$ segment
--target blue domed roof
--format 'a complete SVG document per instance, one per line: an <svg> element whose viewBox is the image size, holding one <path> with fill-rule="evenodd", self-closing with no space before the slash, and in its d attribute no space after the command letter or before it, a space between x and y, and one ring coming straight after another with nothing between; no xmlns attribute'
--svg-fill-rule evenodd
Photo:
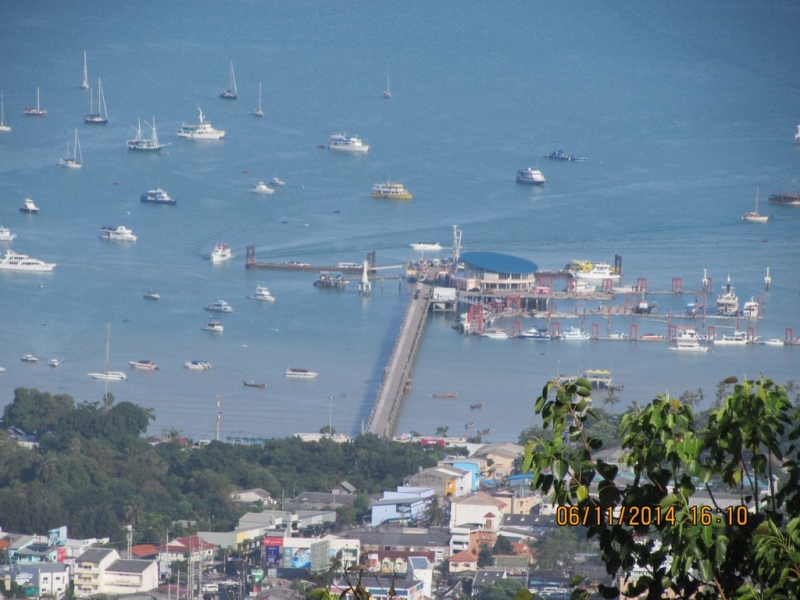
<svg viewBox="0 0 800 600"><path fill-rule="evenodd" d="M499 273L532 273L538 271L538 265L526 259L511 255L493 252L465 252L459 257L463 262L476 268Z"/></svg>

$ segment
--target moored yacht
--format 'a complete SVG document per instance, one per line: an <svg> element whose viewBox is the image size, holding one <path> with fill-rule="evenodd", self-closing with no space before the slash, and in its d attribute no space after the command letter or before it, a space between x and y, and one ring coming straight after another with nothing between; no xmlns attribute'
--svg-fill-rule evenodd
<svg viewBox="0 0 800 600"><path fill-rule="evenodd" d="M148 370L152 371L154 370L158 370L158 365L151 360L140 360L136 361L128 361L128 364L132 367L136 369L143 370Z"/></svg>
<svg viewBox="0 0 800 600"><path fill-rule="evenodd" d="M225 130L216 130L205 118L202 109L198 108L199 112L199 122L196 124L191 124L183 123L180 129L177 130L177 136L185 138L203 140L220 140L225 134Z"/></svg>
<svg viewBox="0 0 800 600"><path fill-rule="evenodd" d="M218 300L206 306L205 310L213 312L229 313L233 313L233 308L224 300Z"/></svg>
<svg viewBox="0 0 800 600"><path fill-rule="evenodd" d="M111 226L102 226L101 231L100 238L105 239L119 241L129 241L133 242L138 239L136 235L134 235L132 231L123 225L120 225L115 227Z"/></svg>
<svg viewBox="0 0 800 600"><path fill-rule="evenodd" d="M285 377L294 378L308 379L317 377L318 373L306 369L292 368L287 368L285 373Z"/></svg>
<svg viewBox="0 0 800 600"><path fill-rule="evenodd" d="M210 256L211 263L217 263L229 260L233 257L232 252L230 248L227 244L216 244L215 247Z"/></svg>
<svg viewBox="0 0 800 600"><path fill-rule="evenodd" d="M156 292L152 290L149 291L143 294L143 298L149 300L160 300L160 295Z"/></svg>
<svg viewBox="0 0 800 600"><path fill-rule="evenodd" d="M119 381L126 380L127 378L126 374L122 372L116 371L105 371L103 372L98 372L88 373L88 375L94 379L98 380L113 381Z"/></svg>
<svg viewBox="0 0 800 600"><path fill-rule="evenodd" d="M31 258L26 255L16 253L8 249L2 259L0 259L0 270L26 271L31 272L48 272L52 271L56 265L55 263L46 263L38 259Z"/></svg>
<svg viewBox="0 0 800 600"><path fill-rule="evenodd" d="M150 140L143 137L141 125L141 120L139 118L137 132L135 138L127 141L127 146L129 150L140 151L159 151L164 147L170 144L160 143L157 134L154 116L153 118L152 126L146 122L145 123L152 128L152 136Z"/></svg>
<svg viewBox="0 0 800 600"><path fill-rule="evenodd" d="M759 302L755 300L752 296L749 301L745 302L743 307L742 314L745 318L751 319L755 319L760 317L760 306Z"/></svg>
<svg viewBox="0 0 800 600"><path fill-rule="evenodd" d="M589 340L592 336L587 332L585 332L578 328L574 327L570 327L570 328L564 331L561 339L574 341L577 340Z"/></svg>
<svg viewBox="0 0 800 600"><path fill-rule="evenodd" d="M193 360L188 362L184 363L185 368L192 370L207 370L211 369L211 365L208 361L200 360Z"/></svg>
<svg viewBox="0 0 800 600"><path fill-rule="evenodd" d="M224 327L220 321L212 319L208 321L202 329L205 331L221 333L224 332Z"/></svg>
<svg viewBox="0 0 800 600"><path fill-rule="evenodd" d="M388 181L385 183L377 183L373 185L371 196L377 198L382 198L406 200L410 199L414 196L400 183Z"/></svg>
<svg viewBox="0 0 800 600"><path fill-rule="evenodd" d="M281 179L277 177L273 177L271 180L271 183L276 186L284 186L285 182L281 180Z"/></svg>
<svg viewBox="0 0 800 600"><path fill-rule="evenodd" d="M19 210L24 213L35 214L39 212L39 208L35 204L33 200L29 198L25 198L22 206Z"/></svg>
<svg viewBox="0 0 800 600"><path fill-rule="evenodd" d="M739 298L734 292L730 282L730 276L728 276L726 287L724 292L718 295L716 302L716 311L717 315L730 317L733 316L738 316L739 308Z"/></svg>
<svg viewBox="0 0 800 600"><path fill-rule="evenodd" d="M258 181L251 190L254 193L266 195L274 194L274 190L268 186L264 181Z"/></svg>
<svg viewBox="0 0 800 600"><path fill-rule="evenodd" d="M517 171L516 180L519 183L539 185L545 183L546 179L542 172L538 169L529 167L525 169Z"/></svg>
<svg viewBox="0 0 800 600"><path fill-rule="evenodd" d="M273 302L275 301L275 297L270 294L268 287L257 285L255 294L248 296L248 299Z"/></svg>
<svg viewBox="0 0 800 600"><path fill-rule="evenodd" d="M160 188L159 188L145 192L141 195L140 200L142 202L161 204L176 204L177 200L173 198L164 190Z"/></svg>
<svg viewBox="0 0 800 600"><path fill-rule="evenodd" d="M24 114L31 116L38 116L42 117L47 115L47 110L40 107L40 91L38 86L37 89L37 101L36 108L31 107L27 107L23 109Z"/></svg>
<svg viewBox="0 0 800 600"><path fill-rule="evenodd" d="M746 332L736 330L731 334L723 334L720 338L712 340L715 345L745 345L749 343L755 342L757 338L752 340L748 340Z"/></svg>
<svg viewBox="0 0 800 600"><path fill-rule="evenodd" d="M39 359L33 355L29 354L25 354L21 359L22 362L36 363Z"/></svg>
<svg viewBox="0 0 800 600"><path fill-rule="evenodd" d="M551 341L551 336L546 328L541 328L531 327L531 328L519 334L519 338L526 339L544 341Z"/></svg>
<svg viewBox="0 0 800 600"><path fill-rule="evenodd" d="M8 242L12 241L16 238L16 234L13 233L7 228L0 226L0 242Z"/></svg>
<svg viewBox="0 0 800 600"><path fill-rule="evenodd" d="M369 145L365 145L359 137L355 136L348 136L345 134L337 134L330 135L328 148L332 150L357 153L366 153L369 149Z"/></svg>
<svg viewBox="0 0 800 600"><path fill-rule="evenodd" d="M696 330L692 329L682 329L675 338L676 346L670 346L668 349L672 351L693 352L708 352L708 346L701 346L699 342L699 337Z"/></svg>

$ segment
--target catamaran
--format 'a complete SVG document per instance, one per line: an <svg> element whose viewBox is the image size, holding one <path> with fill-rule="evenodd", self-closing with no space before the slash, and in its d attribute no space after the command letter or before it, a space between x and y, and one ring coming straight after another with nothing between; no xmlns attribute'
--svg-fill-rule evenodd
<svg viewBox="0 0 800 600"><path fill-rule="evenodd" d="M83 76L81 84L78 86L82 89L89 89L88 77L87 58L86 50L84 50Z"/></svg>
<svg viewBox="0 0 800 600"><path fill-rule="evenodd" d="M93 98L93 94L90 88L90 112L84 116L84 120L86 123L95 124L108 124L108 117L104 95L100 78L98 78L98 112L94 113Z"/></svg>
<svg viewBox="0 0 800 600"><path fill-rule="evenodd" d="M74 142L74 146L71 153L70 150L70 146L68 141L66 155L60 159L58 164L61 166L75 169L82 168L82 155L78 135L78 131L76 127L75 131Z"/></svg>
<svg viewBox="0 0 800 600"><path fill-rule="evenodd" d="M145 123L152 128L152 139L145 139L142 134L141 119L139 118L138 122L137 133L135 138L127 141L127 146L129 150L146 151L159 151L165 146L170 144L167 144L160 143L157 134L154 116L152 125Z"/></svg>
<svg viewBox="0 0 800 600"><path fill-rule="evenodd" d="M220 98L229 99L237 99L238 97L235 78L233 63L231 61L230 66L230 81L229 88L225 90L220 94Z"/></svg>
<svg viewBox="0 0 800 600"><path fill-rule="evenodd" d="M4 131L6 132L11 131L11 127L5 123L4 106L4 100L3 93L4 92L0 91L0 131Z"/></svg>

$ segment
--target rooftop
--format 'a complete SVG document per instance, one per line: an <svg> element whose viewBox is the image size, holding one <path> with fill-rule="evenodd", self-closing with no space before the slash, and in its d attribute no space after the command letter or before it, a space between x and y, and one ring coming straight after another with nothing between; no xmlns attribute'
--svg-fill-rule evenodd
<svg viewBox="0 0 800 600"><path fill-rule="evenodd" d="M538 271L538 265L529 260L511 255L493 252L464 252L460 257L463 262L480 269L501 273L532 273Z"/></svg>

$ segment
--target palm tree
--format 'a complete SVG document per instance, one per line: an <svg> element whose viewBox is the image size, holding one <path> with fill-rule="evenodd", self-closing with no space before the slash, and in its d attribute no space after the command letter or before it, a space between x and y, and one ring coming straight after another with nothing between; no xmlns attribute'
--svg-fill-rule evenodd
<svg viewBox="0 0 800 600"><path fill-rule="evenodd" d="M608 388L603 399L603 406L609 405L613 411L614 404L615 405L621 400L615 390Z"/></svg>
<svg viewBox="0 0 800 600"><path fill-rule="evenodd" d="M681 402L688 405L693 407L698 401L698 395L694 392L686 390L680 397Z"/></svg>
<svg viewBox="0 0 800 600"><path fill-rule="evenodd" d="M52 475L55 470L56 464L56 458L54 454L48 453L40 459L36 472L37 476L44 480L44 483L47 484L51 475Z"/></svg>
<svg viewBox="0 0 800 600"><path fill-rule="evenodd" d="M440 437L446 437L449 428L446 426L438 426L436 430L436 435Z"/></svg>

